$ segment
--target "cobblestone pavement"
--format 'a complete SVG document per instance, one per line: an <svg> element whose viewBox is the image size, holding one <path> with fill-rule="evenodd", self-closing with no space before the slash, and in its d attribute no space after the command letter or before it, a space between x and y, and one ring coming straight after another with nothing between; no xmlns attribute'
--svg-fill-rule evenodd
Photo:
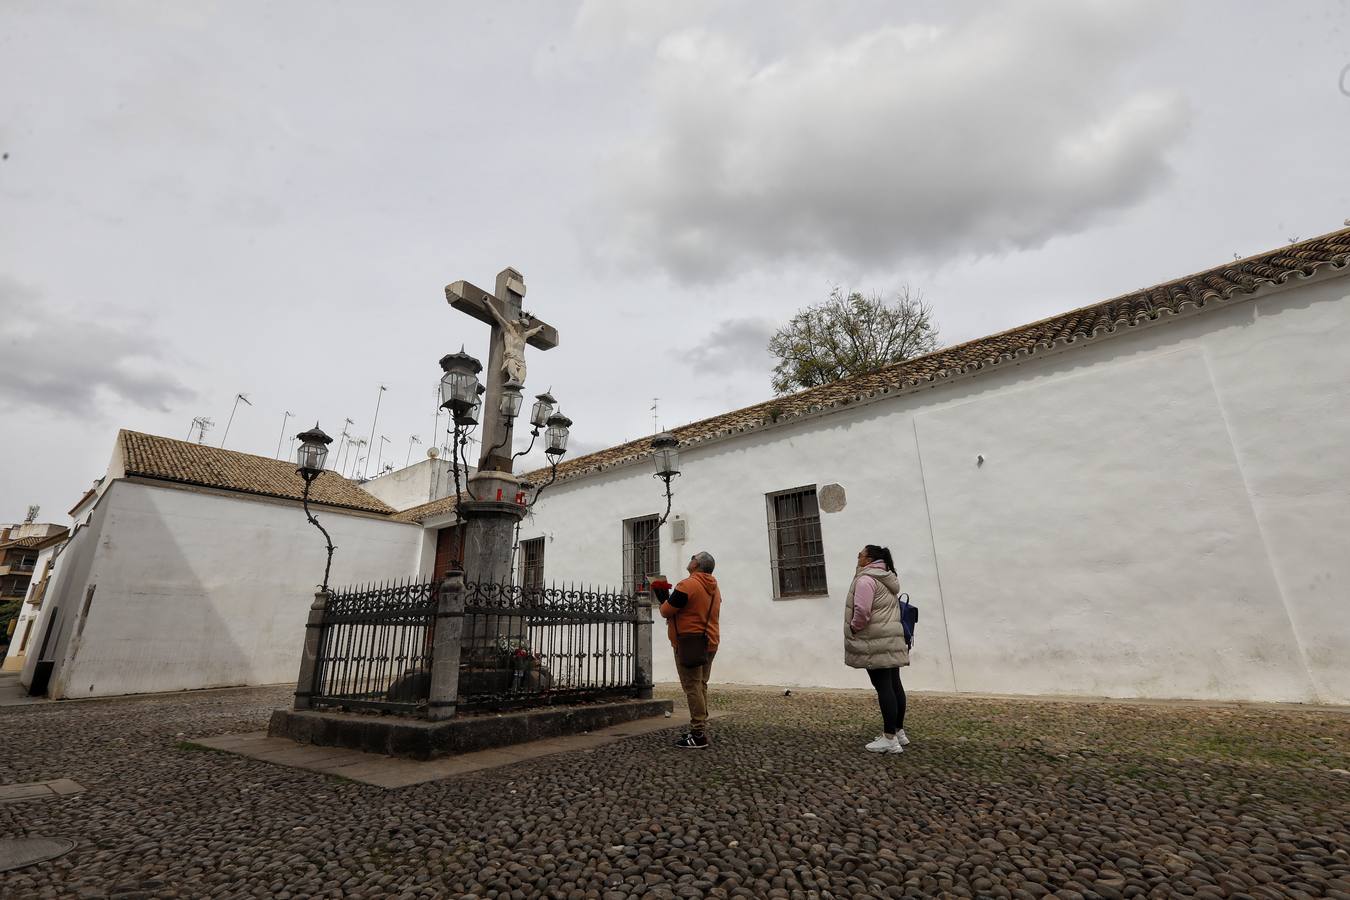
<svg viewBox="0 0 1350 900"><path fill-rule="evenodd" d="M0 835L66 837L78 848L57 860L0 876L0 897L358 896L363 897L887 897L939 895L1005 897L1350 896L1350 715L1340 712L1017 701L913 696L908 730L915 743L904 755L869 755L860 748L879 729L872 700L864 693L713 689L714 706L725 710L710 751L676 751L667 732L454 779L390 791L181 745L184 737L260 729L271 708L289 700L283 688L0 709L0 783L73 778L88 790L57 800L0 805Z"/></svg>

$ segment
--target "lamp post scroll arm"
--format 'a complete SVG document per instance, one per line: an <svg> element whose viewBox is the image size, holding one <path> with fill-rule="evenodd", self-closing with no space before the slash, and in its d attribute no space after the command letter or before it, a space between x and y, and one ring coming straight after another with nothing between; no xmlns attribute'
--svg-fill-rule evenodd
<svg viewBox="0 0 1350 900"><path fill-rule="evenodd" d="M306 478L302 495L302 505L308 521L321 531L325 539L327 547L327 558L322 585L322 592L327 593L332 560L335 548L329 533L319 522L310 510L308 500L310 491L311 481Z"/></svg>

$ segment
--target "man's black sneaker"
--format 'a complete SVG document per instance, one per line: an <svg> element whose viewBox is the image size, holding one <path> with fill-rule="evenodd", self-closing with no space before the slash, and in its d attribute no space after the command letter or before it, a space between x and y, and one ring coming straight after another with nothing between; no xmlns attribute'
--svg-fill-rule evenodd
<svg viewBox="0 0 1350 900"><path fill-rule="evenodd" d="M692 732L686 734L675 742L675 747L682 749L704 749L709 747L710 745L706 735Z"/></svg>

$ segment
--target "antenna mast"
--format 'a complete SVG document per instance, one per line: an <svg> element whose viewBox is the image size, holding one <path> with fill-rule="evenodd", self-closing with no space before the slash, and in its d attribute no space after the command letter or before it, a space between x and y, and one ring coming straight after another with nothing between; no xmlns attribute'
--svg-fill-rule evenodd
<svg viewBox="0 0 1350 900"><path fill-rule="evenodd" d="M237 394L235 400L220 446L223 448L234 416L238 406L241 401L251 407L252 403L243 392Z"/></svg>
<svg viewBox="0 0 1350 900"><path fill-rule="evenodd" d="M281 446L285 436L286 424L289 418L293 417L293 414L288 411L285 411L277 448L276 455L279 460L281 457Z"/></svg>
<svg viewBox="0 0 1350 900"><path fill-rule="evenodd" d="M369 438L365 443L368 445L375 441L375 431L378 421L378 416L382 395L387 389L386 385L380 384L377 396L377 403L372 423L371 433ZM365 467L362 471L362 477L364 478L368 469L368 454L367 454Z"/></svg>

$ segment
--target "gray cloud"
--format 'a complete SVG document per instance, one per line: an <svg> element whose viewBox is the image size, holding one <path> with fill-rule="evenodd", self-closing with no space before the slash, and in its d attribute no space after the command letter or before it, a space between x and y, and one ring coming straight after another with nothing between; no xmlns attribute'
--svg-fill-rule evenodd
<svg viewBox="0 0 1350 900"><path fill-rule="evenodd" d="M1147 6L1087 1L1069 4L1031 3L1003 6L955 25L888 26L838 44L822 44L765 62L746 46L719 33L687 28L659 42L648 83L656 123L605 166L603 197L612 258L633 269L656 267L683 281L703 282L742 270L781 264L883 266L917 258L939 261L957 256L1035 247L1055 236L1082 228L1149 195L1170 174L1166 156L1186 129L1188 105L1176 93L1121 89L1124 73L1158 23Z"/></svg>
<svg viewBox="0 0 1350 900"><path fill-rule="evenodd" d="M747 317L725 320L709 329L709 337L696 347L691 348L686 355L687 364L698 374L728 374L738 371L765 372L772 368L772 361L766 348L769 339L778 326L772 319L765 317Z"/></svg>
<svg viewBox="0 0 1350 900"><path fill-rule="evenodd" d="M162 369L163 349L159 341L130 326L99 323L47 309L42 294L8 277L0 276L0 406L12 409L38 408L74 416L98 413L108 401L124 401L146 409L167 410L171 402L190 398L193 393Z"/></svg>

